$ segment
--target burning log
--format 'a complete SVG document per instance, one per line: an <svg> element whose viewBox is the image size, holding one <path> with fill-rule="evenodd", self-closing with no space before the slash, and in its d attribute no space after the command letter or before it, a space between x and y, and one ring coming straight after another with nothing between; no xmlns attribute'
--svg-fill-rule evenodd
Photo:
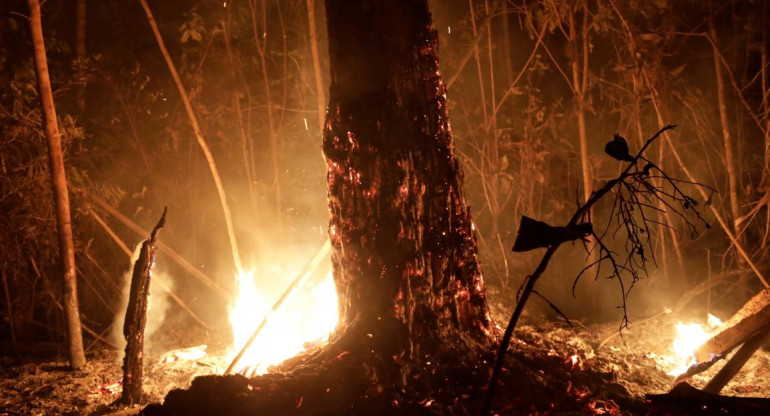
<svg viewBox="0 0 770 416"><path fill-rule="evenodd" d="M696 350L695 355L697 362L705 362L715 357L724 356L739 345L744 343L756 335L767 331L770 326L770 289L765 289L748 302L731 318L725 324L725 329L713 337Z"/></svg>
<svg viewBox="0 0 770 416"><path fill-rule="evenodd" d="M728 362L725 366L708 384L703 390L712 393L718 393L738 372L755 351L767 340L770 329L770 289L765 289L750 300L724 324L724 329L700 346L694 353L697 362L675 380L680 381L707 370L714 364L728 354L736 347L743 344L739 351Z"/></svg>
<svg viewBox="0 0 770 416"><path fill-rule="evenodd" d="M132 404L140 402L142 397L143 353L143 340L145 328L151 270L154 263L156 251L155 241L158 230L164 226L167 209L165 207L162 216L157 224L153 229L149 238L143 242L139 257L134 265L128 305L124 324L123 333L127 342L123 367L123 389L122 396L120 401L126 404Z"/></svg>
<svg viewBox="0 0 770 416"><path fill-rule="evenodd" d="M723 387L737 374L752 355L766 342L770 339L770 332L764 331L749 339L713 378L709 382L703 389L703 391L716 394L720 392Z"/></svg>

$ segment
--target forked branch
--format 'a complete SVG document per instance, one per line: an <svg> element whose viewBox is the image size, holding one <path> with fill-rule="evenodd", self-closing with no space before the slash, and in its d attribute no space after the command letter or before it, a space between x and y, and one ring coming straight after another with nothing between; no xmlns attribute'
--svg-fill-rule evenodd
<svg viewBox="0 0 770 416"><path fill-rule="evenodd" d="M623 316L620 329L627 327L626 301L629 291L638 280L647 274L646 266L648 261L647 250L651 244L650 229L658 223L648 214L650 210L661 210L661 206L682 218L689 233L695 233L698 223L702 223L706 229L710 227L697 210L697 201L683 192L680 185L688 184L704 188L713 193L715 189L698 183L682 181L671 177L655 164L643 156L648 147L666 131L674 129L675 125L666 125L648 139L635 156L630 156L625 139L618 135L606 145L605 152L614 158L629 163L620 174L592 193L584 203L578 207L566 226L558 229L573 230L590 223L591 208L600 200L609 194L614 194L615 199L606 225L601 233L597 233L593 227L584 227L597 243L592 248L586 247L586 251L599 250L596 260L579 272L573 284L573 293L579 279L590 269L595 268L595 278L600 277L602 265L608 263L610 267L608 279L617 279L621 293ZM532 274L526 277L517 295L517 304L508 324L499 348L483 407L482 414L488 414L505 355L509 346L515 327L530 296L535 292L534 288L555 252L565 240L554 239L548 246L540 262ZM609 235L614 237L625 232L625 258L609 248L603 240ZM631 279L630 284L623 280L624 276ZM657 186L653 180L662 182Z"/></svg>

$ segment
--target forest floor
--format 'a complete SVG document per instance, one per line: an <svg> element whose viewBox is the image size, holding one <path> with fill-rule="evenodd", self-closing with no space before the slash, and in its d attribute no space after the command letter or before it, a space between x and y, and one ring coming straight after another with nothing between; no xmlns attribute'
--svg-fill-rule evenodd
<svg viewBox="0 0 770 416"><path fill-rule="evenodd" d="M560 323L525 323L520 326L512 343L513 366L508 368L509 376L502 380L518 380L500 389L500 394L515 397L502 412L513 414L619 414L638 415L646 413L644 394L668 392L675 378L666 373L674 368L672 345L677 319L669 314L661 314L653 318L636 322L619 337L617 324L583 326L578 323L572 328ZM122 353L113 349L103 348L92 351L88 357L88 364L81 370L70 372L64 359L47 359L23 357L21 365L12 355L0 357L0 415L129 415L139 413L140 406L127 407L113 403L120 397L122 373L120 357ZM147 402L161 402L170 389L187 387L196 376L221 373L228 363L223 357L224 348L210 347L205 356L185 356L184 351L172 350L165 354L146 357L144 389ZM725 387L721 394L748 397L770 397L770 352L760 349L733 381ZM708 371L689 380L694 387L702 387L722 366L718 364ZM492 301L491 306L495 320L504 326L509 311ZM190 347L199 341L179 346Z"/></svg>

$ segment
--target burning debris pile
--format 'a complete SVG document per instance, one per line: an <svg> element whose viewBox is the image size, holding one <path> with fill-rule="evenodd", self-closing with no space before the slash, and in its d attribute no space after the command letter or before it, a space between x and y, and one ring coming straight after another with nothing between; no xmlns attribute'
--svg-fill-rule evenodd
<svg viewBox="0 0 770 416"><path fill-rule="evenodd" d="M673 346L678 336L676 327L683 322L673 314L663 314L652 319L634 323L618 337L616 325L609 325L572 328L556 324L535 324L532 316L517 331L511 349L511 358L505 366L499 402L500 409L511 414L570 414L640 415L648 413L645 394L666 393L673 387L675 376L667 374L680 362ZM13 366L9 359L4 359L0 382L0 414L47 415L122 415L139 413L140 406L125 407L114 404L122 391L119 353L114 350L100 350L89 356L88 364L84 370L71 374L65 370L65 361L38 361L20 366ZM146 359L144 385L146 401L160 403L172 389L190 389L187 399L202 391L207 393L195 403L202 406L200 415L213 410L225 415L227 406L245 405L246 399L268 391L265 395L299 414L314 414L320 409L310 407L314 397L301 397L289 392L294 386L280 384L291 376L275 368L261 379L250 379L239 375L225 377L221 376L231 359L228 346L207 347L201 346L172 350ZM723 395L761 398L770 396L770 352L760 348L723 391ZM391 404L394 412L420 411L424 414L452 413L460 408L427 395L419 400ZM315 379L319 392L330 403L356 391L339 389L341 380ZM707 371L693 376L687 382L698 388L704 387L722 366L718 364ZM497 302L492 302L494 316L502 318L507 311L496 309ZM165 400L186 400L180 393L174 393ZM459 399L467 404L477 398Z"/></svg>

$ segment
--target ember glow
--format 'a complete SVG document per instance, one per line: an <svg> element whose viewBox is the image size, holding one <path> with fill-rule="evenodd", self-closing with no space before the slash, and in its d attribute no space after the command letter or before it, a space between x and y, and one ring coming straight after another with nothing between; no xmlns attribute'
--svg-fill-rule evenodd
<svg viewBox="0 0 770 416"><path fill-rule="evenodd" d="M267 296L268 291L260 289L255 283L255 272L247 272L237 276L238 296L230 311L229 317L233 333L232 358L240 351L254 332L266 314L270 312L267 323L239 361L235 371L249 375L266 373L270 367L298 354L309 345L325 341L338 322L338 312L337 295L330 271L320 283L301 285L279 309L270 313L271 308L280 293L274 297Z"/></svg>
<svg viewBox="0 0 770 416"><path fill-rule="evenodd" d="M708 330L701 325L696 323L685 324L680 322L676 326L677 335L673 343L673 347L677 360L677 364L675 368L667 373L670 375L675 376L682 374L692 365L696 363L694 355L695 351L712 336L713 329L720 327L723 323L716 317L710 314L708 316Z"/></svg>

